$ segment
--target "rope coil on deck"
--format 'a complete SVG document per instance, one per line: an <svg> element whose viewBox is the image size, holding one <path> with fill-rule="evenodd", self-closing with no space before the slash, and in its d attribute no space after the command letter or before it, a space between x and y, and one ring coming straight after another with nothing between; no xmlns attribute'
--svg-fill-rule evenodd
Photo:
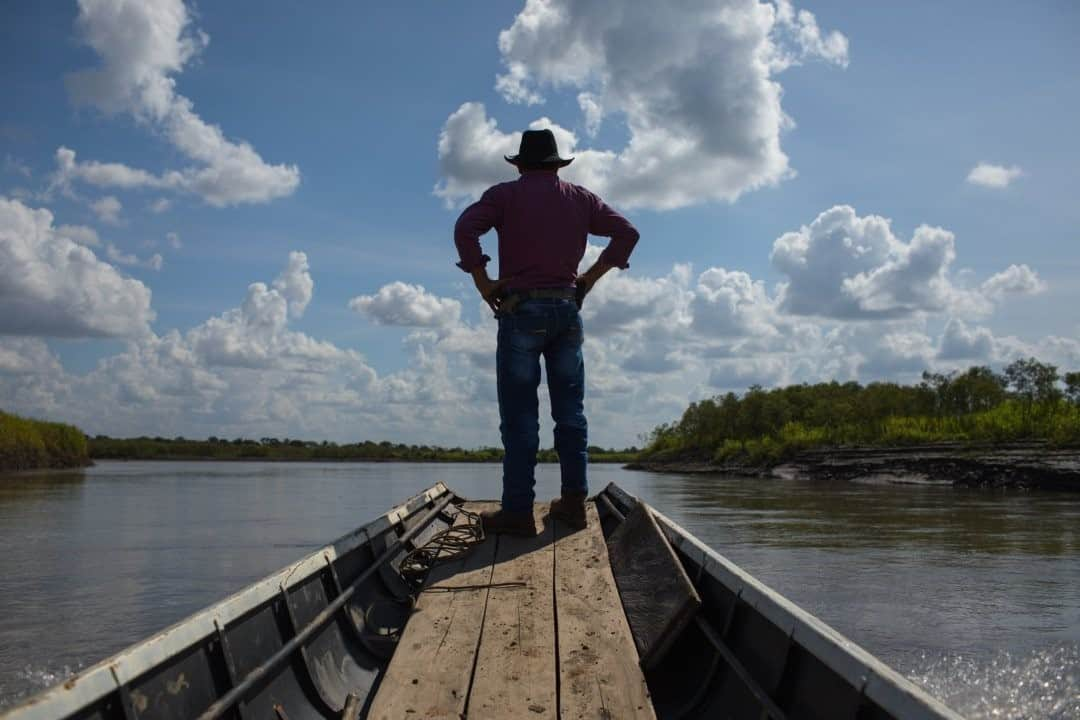
<svg viewBox="0 0 1080 720"><path fill-rule="evenodd" d="M413 549L403 558L399 569L400 575L414 595L419 592L429 572L436 564L450 560L462 558L483 541L485 536L479 514L459 508L459 516L463 514L468 522L461 524L456 523L434 535L422 545Z"/></svg>
<svg viewBox="0 0 1080 720"><path fill-rule="evenodd" d="M463 514L467 522L462 524L455 523L434 535L422 545L411 550L403 559L399 568L400 575L414 596L422 592L449 592L490 588L517 587L527 587L525 582L516 582L490 583L479 585L445 586L424 589L423 585L431 569L440 563L465 557L484 541L486 537L480 515L459 507L459 515Z"/></svg>

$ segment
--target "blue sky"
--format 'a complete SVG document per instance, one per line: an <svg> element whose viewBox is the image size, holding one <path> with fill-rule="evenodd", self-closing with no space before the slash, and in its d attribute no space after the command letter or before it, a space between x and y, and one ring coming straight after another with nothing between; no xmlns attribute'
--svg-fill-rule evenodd
<svg viewBox="0 0 1080 720"><path fill-rule="evenodd" d="M87 1L7 4L0 12L0 195L8 204L0 219L0 322L0 406L36 416L75 420L90 432L396 439L473 445L498 443L490 360L494 331L465 275L453 267L452 226L458 212L482 187L514 176L499 156L519 131L540 118L575 136L576 176L626 212L643 234L628 271L599 288L585 314L593 439L627 445L695 398L749 385L850 378L912 380L921 370L1003 362L1031 352L1070 369L1080 369L1077 187L1080 11L1073 3L766 3L726 0L678 9L625 2L413 3L310 8L294 4ZM56 264L58 249L76 247L93 255L90 272ZM204 151L177 137L215 126L223 143ZM606 109L594 135L579 104L583 92ZM211 185L204 178L240 168L244 182ZM252 152L228 166L206 158L229 155L244 143ZM44 208L53 217L29 233L26 217ZM148 37L136 28L163 18L169 31ZM62 175L58 149L74 150L74 169ZM145 172L140 182L119 182L120 167ZM515 65L523 72L517 85L496 84ZM95 179L89 162L114 164ZM839 258L842 246L873 251ZM165 101L146 90L169 85ZM917 233L924 224L952 235ZM767 119L778 107L789 121ZM663 148L641 151L651 137ZM803 244L779 243L788 232Z"/></svg>

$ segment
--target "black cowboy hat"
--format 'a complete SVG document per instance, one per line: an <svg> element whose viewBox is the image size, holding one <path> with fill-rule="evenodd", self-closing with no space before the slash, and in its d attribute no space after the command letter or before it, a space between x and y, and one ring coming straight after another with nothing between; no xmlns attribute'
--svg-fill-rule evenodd
<svg viewBox="0 0 1080 720"><path fill-rule="evenodd" d="M507 161L516 166L534 166L563 167L570 164L574 158L564 158L560 157L554 135L550 129L528 130L523 132L519 148L519 154L512 156L503 156Z"/></svg>

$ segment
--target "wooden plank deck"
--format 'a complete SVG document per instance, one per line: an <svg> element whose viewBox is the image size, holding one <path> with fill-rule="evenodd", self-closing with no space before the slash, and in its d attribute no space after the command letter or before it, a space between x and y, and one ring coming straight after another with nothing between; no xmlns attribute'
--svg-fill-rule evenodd
<svg viewBox="0 0 1080 720"><path fill-rule="evenodd" d="M556 527L555 587L560 671L560 712L563 719L655 718L639 662L639 658L614 580L595 505L590 503L587 508L588 530L576 533L561 525Z"/></svg>
<svg viewBox="0 0 1080 720"><path fill-rule="evenodd" d="M437 564L430 572L425 586L429 591L421 593L368 714L368 719L393 720L431 718L456 720L464 716L475 656L480 639L496 544L485 542L463 558ZM482 503L469 508L475 513L488 508ZM463 586L478 586L480 589L455 589Z"/></svg>
<svg viewBox="0 0 1080 720"><path fill-rule="evenodd" d="M552 596L554 560L554 527L547 521L546 512L537 507L537 522L541 532L534 538L502 536L498 539L492 584L523 582L525 587L492 588L489 594L487 611L469 703L469 719L497 720L512 717L526 708L531 718L557 718L557 683L555 654L556 642Z"/></svg>
<svg viewBox="0 0 1080 720"><path fill-rule="evenodd" d="M589 504L589 528L576 533L548 518L546 504L537 506L538 537L490 536L465 559L437 565L430 575L426 588L444 588L443 592L422 592L367 717L381 720L432 718L468 718L478 720L501 718L600 718L655 718L630 631L617 592L595 508ZM474 512L491 507L489 503L469 503L464 507ZM465 585L484 586L476 589L444 591Z"/></svg>

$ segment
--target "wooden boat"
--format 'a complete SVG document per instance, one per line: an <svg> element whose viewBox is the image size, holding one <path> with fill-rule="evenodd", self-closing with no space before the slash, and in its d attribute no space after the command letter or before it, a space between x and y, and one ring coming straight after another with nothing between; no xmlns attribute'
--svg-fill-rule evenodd
<svg viewBox="0 0 1080 720"><path fill-rule="evenodd" d="M0 720L235 718L245 719L490 717L691 718L960 718L954 712L831 628L765 586L662 515L612 484L589 504L590 528L576 533L537 512L544 530L535 538L490 538L434 567L418 595L402 577L406 555L472 516L461 510L479 508L440 483L362 527L230 597L133 646L0 715Z"/></svg>

